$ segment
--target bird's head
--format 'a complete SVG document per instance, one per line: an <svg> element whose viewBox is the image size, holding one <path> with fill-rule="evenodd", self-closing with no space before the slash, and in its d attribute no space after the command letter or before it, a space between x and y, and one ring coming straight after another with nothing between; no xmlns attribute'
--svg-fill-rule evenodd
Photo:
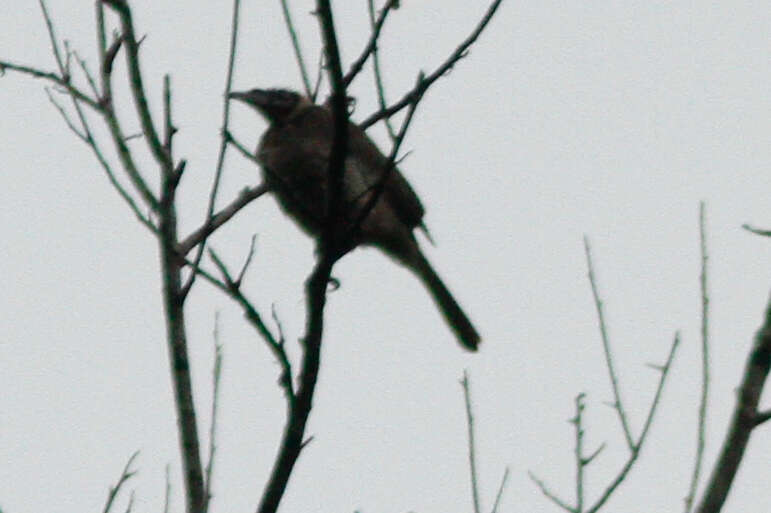
<svg viewBox="0 0 771 513"><path fill-rule="evenodd" d="M284 89L251 89L251 90L240 92L231 92L227 97L239 100L253 107L271 123L279 123L285 120L300 107L310 104L310 100L295 91Z"/></svg>

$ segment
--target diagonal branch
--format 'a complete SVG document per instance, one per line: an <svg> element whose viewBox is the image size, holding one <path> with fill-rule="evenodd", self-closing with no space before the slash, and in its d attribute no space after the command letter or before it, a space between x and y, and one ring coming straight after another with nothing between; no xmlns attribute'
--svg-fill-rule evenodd
<svg viewBox="0 0 771 513"><path fill-rule="evenodd" d="M679 346L680 340L679 333L676 333L674 338L668 355L665 363L660 368L660 378L640 436L634 444L627 460L621 469L592 507L586 510L587 513L596 513L603 506L620 484L624 481L640 455L643 444L647 439L647 435L658 407L665 383L669 373L676 351Z"/></svg>
<svg viewBox="0 0 771 513"><path fill-rule="evenodd" d="M617 412L628 447L632 451L634 443L626 412L621 399L620 390L617 376L615 371L607 328L604 316L602 299L600 298L596 281L592 259L591 250L588 237L584 236L584 244L588 270L588 275L597 312L604 352L606 362L614 396L614 408Z"/></svg>
<svg viewBox="0 0 771 513"><path fill-rule="evenodd" d="M749 353L737 395L737 403L719 456L705 487L705 491L700 503L695 511L699 513L716 513L720 511L727 497L748 444L752 430L758 425L758 405L771 365L771 300L766 307L763 323L755 335L752 347Z"/></svg>
<svg viewBox="0 0 771 513"><path fill-rule="evenodd" d="M458 61L467 55L470 47L478 38L490 21L503 0L494 0L489 6L487 11L473 31L436 70L427 76L411 90L404 95L401 99L386 109L382 109L365 119L360 125L363 130L385 117L390 117L410 104L417 96L421 95L437 80L453 68Z"/></svg>
<svg viewBox="0 0 771 513"><path fill-rule="evenodd" d="M375 51L380 34L388 15L396 2L395 0L389 0L382 9L377 20L373 25L372 32L368 42L360 55L351 65L349 70L343 78L343 82L347 88L359 73L369 57Z"/></svg>
<svg viewBox="0 0 771 513"><path fill-rule="evenodd" d="M243 189L239 195L228 205L210 217L210 222L205 223L179 243L177 252L181 255L186 255L197 245L202 244L202 241L223 225L242 209L253 201L267 192L268 188L266 184L260 184L260 185Z"/></svg>
<svg viewBox="0 0 771 513"><path fill-rule="evenodd" d="M191 272L183 289L186 295L194 284L197 274L195 270L200 264L208 237L216 228L209 229L213 222L214 211L218 192L221 181L225 157L228 144L230 102L229 97L231 89L234 65L236 55L240 4L240 0L234 0L231 27L231 33L228 64L225 85L220 147L219 148L214 180L211 188L204 225L203 236L197 243L199 245Z"/></svg>

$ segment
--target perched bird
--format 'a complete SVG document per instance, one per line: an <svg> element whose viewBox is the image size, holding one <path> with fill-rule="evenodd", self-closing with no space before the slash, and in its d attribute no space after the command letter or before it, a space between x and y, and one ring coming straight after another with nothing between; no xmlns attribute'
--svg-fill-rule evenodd
<svg viewBox="0 0 771 513"><path fill-rule="evenodd" d="M370 245L378 248L416 274L425 285L461 344L468 350L476 350L481 338L468 318L423 254L413 234L413 229L421 227L424 209L416 194L398 169L389 167L389 161L357 125L348 123L348 152L345 160L341 198L340 229L351 229L351 250L358 245ZM262 167L265 181L276 196L282 209L312 236L317 237L323 232L326 221L328 180L327 171L334 134L333 114L327 106L315 105L307 98L293 91L282 89L253 89L248 91L230 93L230 98L239 100L255 108L270 124L260 141L256 156ZM362 220L361 215L385 174L388 173L379 198Z"/></svg>

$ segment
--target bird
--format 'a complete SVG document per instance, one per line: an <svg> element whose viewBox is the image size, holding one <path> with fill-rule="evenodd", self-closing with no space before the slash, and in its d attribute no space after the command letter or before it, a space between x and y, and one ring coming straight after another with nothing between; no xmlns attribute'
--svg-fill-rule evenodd
<svg viewBox="0 0 771 513"><path fill-rule="evenodd" d="M348 147L343 170L340 211L335 229L350 230L351 237L346 252L360 245L375 247L415 274L425 286L461 345L469 351L476 351L480 342L480 336L470 320L424 255L413 232L419 228L425 229L423 218L425 211L420 199L400 171L379 149L360 127L348 121ZM321 237L327 222L328 165L334 136L334 116L328 105L315 104L306 96L292 90L278 88L256 89L228 93L229 98L243 102L254 109L267 121L269 126L260 139L256 152L256 159L260 165L265 183L276 197L282 210L312 237ZM372 204L371 196L380 192L379 198Z"/></svg>

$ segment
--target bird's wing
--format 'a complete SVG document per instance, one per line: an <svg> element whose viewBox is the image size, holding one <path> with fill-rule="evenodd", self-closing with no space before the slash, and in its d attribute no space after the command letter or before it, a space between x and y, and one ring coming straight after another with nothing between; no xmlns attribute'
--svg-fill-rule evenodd
<svg viewBox="0 0 771 513"><path fill-rule="evenodd" d="M421 224L425 210L418 196L399 170L395 168L388 171L388 158L382 154L377 147L358 126L351 124L349 133L350 157L358 161L356 168L361 170L365 182L371 187L380 181L384 173L389 173L389 177L385 185L382 198L393 208L402 222L411 228L415 228Z"/></svg>

